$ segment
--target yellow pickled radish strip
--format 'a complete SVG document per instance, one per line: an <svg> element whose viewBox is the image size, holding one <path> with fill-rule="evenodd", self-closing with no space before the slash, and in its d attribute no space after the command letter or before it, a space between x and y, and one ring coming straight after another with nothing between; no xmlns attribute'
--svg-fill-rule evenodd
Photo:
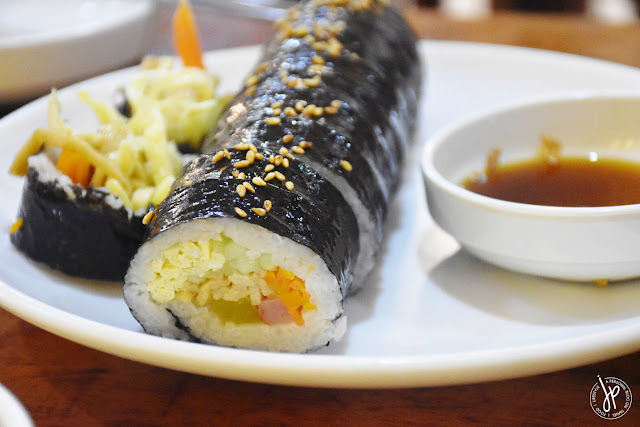
<svg viewBox="0 0 640 427"><path fill-rule="evenodd" d="M105 174L101 169L95 167L94 172L91 181L90 185L95 188L103 186L107 178Z"/></svg>
<svg viewBox="0 0 640 427"><path fill-rule="evenodd" d="M37 129L28 140L20 149L14 158L9 170L10 173L17 176L26 176L28 171L28 158L32 155L37 154L42 148L46 141L46 135L49 133L44 129Z"/></svg>
<svg viewBox="0 0 640 427"><path fill-rule="evenodd" d="M128 195L128 192L126 191L118 180L112 178L108 178L105 183L105 187L107 187L111 193L119 197L122 202L123 202L124 206L131 206L131 201Z"/></svg>
<svg viewBox="0 0 640 427"><path fill-rule="evenodd" d="M279 299L283 302L289 313L297 325L303 325L304 321L301 314L302 309L315 309L316 307L310 300L310 296L306 290L304 281L298 277L292 272L279 267L274 271L266 271L264 279Z"/></svg>
<svg viewBox="0 0 640 427"><path fill-rule="evenodd" d="M204 65L202 61L202 54L195 18L188 0L180 0L173 18L173 36L174 48L182 60L185 66L189 66L198 67L204 69Z"/></svg>
<svg viewBox="0 0 640 427"><path fill-rule="evenodd" d="M38 129L34 134L40 131L44 133L45 141L47 145L71 150L77 153L90 163L97 167L103 169L105 173L114 179L120 182L120 184L128 193L130 190L130 183L125 178L116 165L103 154L96 150L91 145L74 135L64 135L59 132L48 129Z"/></svg>
<svg viewBox="0 0 640 427"><path fill-rule="evenodd" d="M61 106L58 98L56 89L52 89L50 96L48 100L48 110L47 114L48 120L48 128L51 130L56 131L62 134L69 135L73 133L72 129L65 123L61 116Z"/></svg>
<svg viewBox="0 0 640 427"><path fill-rule="evenodd" d="M114 107L102 101L92 98L87 91L83 90L78 92L78 97L86 104L91 107L98 120L102 124L116 123L123 124L126 122L126 118Z"/></svg>

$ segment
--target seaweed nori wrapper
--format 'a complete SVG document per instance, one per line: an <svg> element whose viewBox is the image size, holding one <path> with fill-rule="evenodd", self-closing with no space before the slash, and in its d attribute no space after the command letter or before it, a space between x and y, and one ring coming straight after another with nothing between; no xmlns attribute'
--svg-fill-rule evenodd
<svg viewBox="0 0 640 427"><path fill-rule="evenodd" d="M10 235L11 242L22 252L31 258L69 275L92 279L115 281L122 281L129 265L130 260L138 249L144 233L144 227L140 218L133 215L124 208L114 209L105 200L109 193L96 189L83 189L76 184L70 187L74 193L75 198L70 198L58 183L54 181L44 182L40 180L38 171L30 167L24 186L18 216L23 219L22 227Z"/></svg>
<svg viewBox="0 0 640 427"><path fill-rule="evenodd" d="M230 103L232 107L221 120L219 130L203 144L203 151L208 152L246 142L275 151L284 145L289 148L303 141L310 141L314 146L297 157L314 168L344 178L353 189L370 213L376 231L375 238L380 241L389 203L399 183L400 171L414 128L422 75L415 37L397 10L374 1L369 9L354 11L346 7L317 6L325 2L308 1L301 4L301 12L292 16L290 22L292 28L308 28L308 36L278 36L269 44L254 76L258 82L253 85L247 84L241 93ZM274 115L273 103L281 103L279 109L294 108L300 102L325 108L337 101L340 105L333 114L324 113L319 116L297 112L293 117L281 112L279 126L268 125L265 120ZM319 21L327 31L336 26L343 28L335 37L343 47L339 53L318 49L309 34L317 35L319 30L313 30ZM302 81L312 80L320 76L319 83L309 87L303 84L290 85L293 78ZM295 139L287 145L283 144L282 136L293 134ZM340 165L345 159L353 168L348 172ZM232 106L244 106L239 115Z"/></svg>

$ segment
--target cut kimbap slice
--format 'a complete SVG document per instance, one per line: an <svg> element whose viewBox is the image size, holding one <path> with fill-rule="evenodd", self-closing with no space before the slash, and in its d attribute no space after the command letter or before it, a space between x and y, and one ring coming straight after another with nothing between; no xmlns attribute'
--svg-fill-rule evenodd
<svg viewBox="0 0 640 427"><path fill-rule="evenodd" d="M421 75L414 37L398 13L382 1L335 1L311 0L290 11L262 59L220 121L218 131L202 145L205 152L187 167L170 195L160 204L149 224L148 233L125 278L124 297L133 314L147 332L161 336L255 349L303 352L342 338L347 326L342 301L356 282L364 283L374 263L389 203L398 185L403 161L413 129Z"/></svg>

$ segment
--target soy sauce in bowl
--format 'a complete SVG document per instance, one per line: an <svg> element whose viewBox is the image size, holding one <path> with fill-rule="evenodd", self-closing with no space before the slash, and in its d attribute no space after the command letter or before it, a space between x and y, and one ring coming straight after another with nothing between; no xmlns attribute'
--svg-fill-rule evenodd
<svg viewBox="0 0 640 427"><path fill-rule="evenodd" d="M586 157L567 157L559 155L559 144L548 138L544 138L539 155L530 159L502 164L498 163L499 150L494 150L487 156L487 165L484 173L471 175L461 182L466 189L478 194L501 200L537 205L569 207L596 207L640 204L640 162L616 158L603 158L592 152Z"/></svg>

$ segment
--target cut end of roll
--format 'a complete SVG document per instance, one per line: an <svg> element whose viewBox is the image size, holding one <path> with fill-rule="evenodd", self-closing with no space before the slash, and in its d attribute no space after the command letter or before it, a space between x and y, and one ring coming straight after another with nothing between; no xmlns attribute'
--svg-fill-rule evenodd
<svg viewBox="0 0 640 427"><path fill-rule="evenodd" d="M342 295L339 284L320 257L308 248L253 224L233 218L210 218L186 223L159 234L145 243L133 260L125 281L125 298L133 314L147 332L158 335L235 347L280 351L301 352L313 349L342 338L346 330L346 318L343 314Z"/></svg>

